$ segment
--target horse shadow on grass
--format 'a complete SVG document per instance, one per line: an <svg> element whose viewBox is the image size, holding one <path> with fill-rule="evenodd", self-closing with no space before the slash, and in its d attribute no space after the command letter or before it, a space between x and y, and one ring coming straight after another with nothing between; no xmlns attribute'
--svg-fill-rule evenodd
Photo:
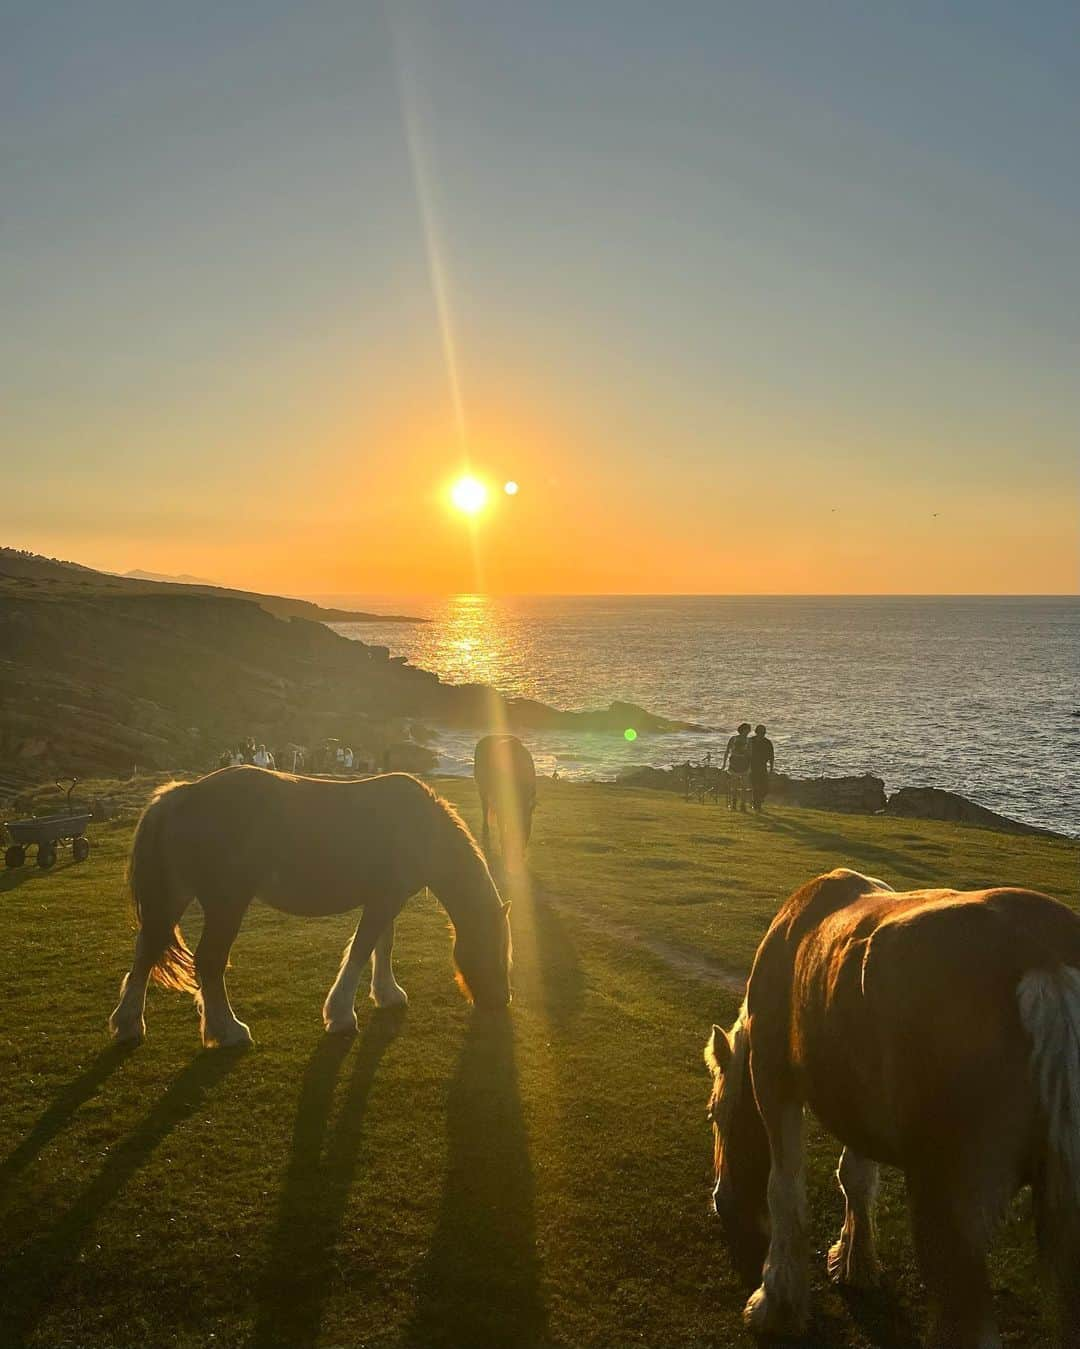
<svg viewBox="0 0 1080 1349"><path fill-rule="evenodd" d="M867 842L863 839L852 839L837 831L815 827L796 820L784 819L771 815L766 817L771 828L788 833L804 844L832 854L837 858L835 865L869 865L875 867L892 868L921 881L934 883L947 879L941 868L924 857ZM887 875L880 878L886 881L891 880Z"/></svg>
<svg viewBox="0 0 1080 1349"><path fill-rule="evenodd" d="M431 1349L441 1346L527 1346L546 1343L547 1313L541 1286L541 1263L536 1247L535 1188L514 1058L513 1030L509 1016L477 1014L470 1024L447 1098L448 1166L436 1228L418 1280L417 1304L404 1343Z"/></svg>
<svg viewBox="0 0 1080 1349"><path fill-rule="evenodd" d="M101 1215L166 1138L178 1126L195 1114L237 1063L243 1051L223 1049L200 1054L177 1075L146 1117L109 1152L102 1168L62 1217L49 1229L16 1254L1 1271L4 1288L4 1345L21 1346L29 1340L41 1318L62 1295L64 1280ZM108 1051L58 1099L51 1119L48 1111L28 1138L40 1150L78 1107L78 1103L116 1066Z"/></svg>
<svg viewBox="0 0 1080 1349"><path fill-rule="evenodd" d="M865 1291L841 1289L839 1293L852 1320L866 1339L877 1349L919 1349L923 1343L922 1335L898 1295L886 1287Z"/></svg>
<svg viewBox="0 0 1080 1349"><path fill-rule="evenodd" d="M256 1322L251 1346L307 1346L318 1339L324 1305L337 1269L333 1251L340 1233L357 1166L369 1096L383 1057L404 1026L405 1008L381 1010L368 1021L358 1043L351 1036L323 1036L304 1073L293 1136L292 1147L269 1256L258 1295ZM349 1273L350 1293L361 1298L369 1291L377 1295L378 1270L353 1267ZM344 1062L355 1044L354 1061L333 1132L328 1127L336 1087Z"/></svg>
<svg viewBox="0 0 1080 1349"><path fill-rule="evenodd" d="M91 1065L76 1078L64 1086L27 1135L0 1164L0 1198L4 1193L8 1185L41 1154L50 1142L69 1125L83 1105L94 1097L99 1090L133 1052L134 1046L111 1044L97 1054Z"/></svg>

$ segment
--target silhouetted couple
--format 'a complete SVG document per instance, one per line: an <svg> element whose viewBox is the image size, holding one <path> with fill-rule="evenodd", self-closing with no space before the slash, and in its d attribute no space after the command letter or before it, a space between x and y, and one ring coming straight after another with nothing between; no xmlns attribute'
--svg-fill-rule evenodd
<svg viewBox="0 0 1080 1349"><path fill-rule="evenodd" d="M757 725L751 738L749 723L742 723L728 742L721 768L727 770L727 796L729 809L746 811L747 794L751 796L753 810L760 812L768 792L771 773L774 767L774 748L766 733L766 727L762 724Z"/></svg>

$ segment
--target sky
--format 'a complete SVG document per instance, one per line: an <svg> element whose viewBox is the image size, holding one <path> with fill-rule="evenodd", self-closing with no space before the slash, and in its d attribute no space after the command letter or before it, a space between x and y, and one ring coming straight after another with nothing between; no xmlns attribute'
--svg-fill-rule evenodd
<svg viewBox="0 0 1080 1349"><path fill-rule="evenodd" d="M580 0L324 0L0 2L0 451L4 489L0 542L119 571L136 567L291 593L1075 593L1078 567L1077 434L1080 422L1080 8L1072 3L921 3ZM472 519L451 506L448 487L467 470L491 484L490 504Z"/></svg>

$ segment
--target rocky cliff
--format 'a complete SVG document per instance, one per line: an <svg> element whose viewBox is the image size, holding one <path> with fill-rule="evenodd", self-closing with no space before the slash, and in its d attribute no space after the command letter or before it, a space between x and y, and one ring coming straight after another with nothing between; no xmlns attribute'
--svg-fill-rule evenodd
<svg viewBox="0 0 1080 1349"><path fill-rule="evenodd" d="M164 584L135 583L132 590L87 569L68 567L45 577L4 576L0 585L0 776L37 780L57 772L85 775L126 773L134 763L146 769L200 769L210 766L224 746L250 736L269 745L312 744L333 735L374 753L402 735L394 725L412 717L478 729L572 726L620 733L630 725L639 732L672 730L678 725L623 703L590 713L564 712L523 700L506 700L485 685L443 685L437 676L388 658L387 650L344 638L319 621L274 615L260 597L244 598Z"/></svg>

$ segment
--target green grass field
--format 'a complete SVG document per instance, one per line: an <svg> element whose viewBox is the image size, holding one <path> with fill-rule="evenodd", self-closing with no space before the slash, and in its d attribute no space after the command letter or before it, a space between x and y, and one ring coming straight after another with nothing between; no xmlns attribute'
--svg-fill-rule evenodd
<svg viewBox="0 0 1080 1349"><path fill-rule="evenodd" d="M707 1211L711 1152L701 1051L711 1021L733 1018L738 996L676 972L627 931L700 953L741 974L780 900L811 874L846 862L896 885L1025 883L1077 904L1080 850L1074 843L1011 837L944 825L779 809L763 820L644 791L544 783L531 854L532 886L512 885L516 999L508 1022L475 1017L453 986L446 920L434 900L419 895L398 920L397 973L412 1002L402 1015L362 1010L357 1038L324 1037L319 1012L349 930L347 920L294 920L254 906L233 952L232 1000L257 1039L252 1051L201 1052L191 1000L152 988L146 1045L126 1055L109 1048L104 1025L130 952L131 929L122 878L131 824L98 828L91 862L0 875L3 964L0 973L0 1344L53 1346L238 1345L740 1345L743 1289L731 1272ZM923 1311L907 1235L902 1184L891 1176L882 1197L881 1245L889 1282L875 1297L843 1297L824 1281L824 1250L838 1230L842 1206L831 1175L839 1149L810 1125L816 1315L808 1345L915 1345ZM994 1256L1001 1325L1010 1344L1045 1343L1027 1213L1019 1201ZM446 781L441 788L476 822L472 784ZM199 928L195 909L184 922L189 940Z"/></svg>

